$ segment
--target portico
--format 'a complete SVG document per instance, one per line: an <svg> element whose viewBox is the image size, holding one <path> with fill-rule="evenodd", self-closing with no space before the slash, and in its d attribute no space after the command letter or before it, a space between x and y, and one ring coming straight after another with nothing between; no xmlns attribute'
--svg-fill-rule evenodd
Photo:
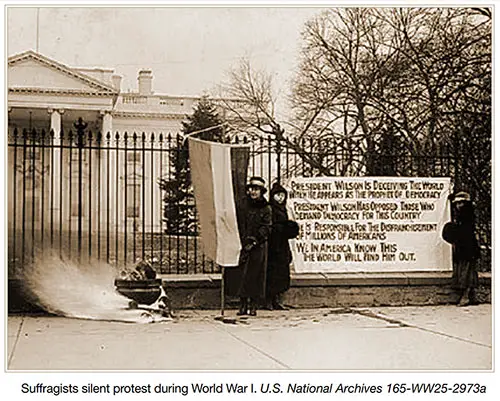
<svg viewBox="0 0 500 401"><path fill-rule="evenodd" d="M88 75L83 74L35 52L29 51L9 58L8 80L9 132L15 128L23 129L52 130L57 137L61 130L68 132L73 129L73 123L80 117L88 122L90 130L95 132L112 128L110 114L118 98L119 89L112 86L112 81L108 84L97 80ZM101 117L109 113L106 121ZM102 126L105 121L106 127Z"/></svg>

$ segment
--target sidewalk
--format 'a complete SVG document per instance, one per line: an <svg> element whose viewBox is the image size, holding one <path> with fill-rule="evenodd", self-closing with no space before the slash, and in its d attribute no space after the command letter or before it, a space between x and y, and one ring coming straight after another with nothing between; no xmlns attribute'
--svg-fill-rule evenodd
<svg viewBox="0 0 500 401"><path fill-rule="evenodd" d="M226 323L215 320L218 311L179 310L176 320L159 323L140 324L74 319L62 317L16 315L8 317L8 370L196 370L452 370L492 370L492 312L491 303L461 308L451 305L440 306L301 309L286 311L259 311L258 316ZM225 315L235 318L235 310L228 310Z"/></svg>

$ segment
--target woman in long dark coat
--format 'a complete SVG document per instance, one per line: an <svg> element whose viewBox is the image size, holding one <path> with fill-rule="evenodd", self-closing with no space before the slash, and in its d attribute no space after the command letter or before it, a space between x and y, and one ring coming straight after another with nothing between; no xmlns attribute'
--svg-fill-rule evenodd
<svg viewBox="0 0 500 401"><path fill-rule="evenodd" d="M465 192L460 192L451 197L452 207L452 222L446 224L443 230L443 238L453 245L453 284L460 296L458 305L461 306L477 303L475 289L478 284L477 262L480 255L480 249L475 234L475 217L472 202L469 194Z"/></svg>
<svg viewBox="0 0 500 401"><path fill-rule="evenodd" d="M266 191L265 182L261 177L252 177L247 187L247 197L244 218L241 235L242 241L242 248L239 265L242 274L238 294L240 298L240 308L237 314L242 315L250 314L252 316L256 316L257 305L265 298L266 273L268 250L267 242L271 231L271 207L263 195Z"/></svg>
<svg viewBox="0 0 500 401"><path fill-rule="evenodd" d="M288 195L286 189L276 182L271 189L270 196L270 202L272 210L272 229L268 247L268 261L266 291L266 303L268 309L275 309L282 310L286 309L282 304L280 299L282 294L290 288L290 264L292 260L292 255L288 239L297 237L298 231L298 224L289 220L286 208L286 203Z"/></svg>

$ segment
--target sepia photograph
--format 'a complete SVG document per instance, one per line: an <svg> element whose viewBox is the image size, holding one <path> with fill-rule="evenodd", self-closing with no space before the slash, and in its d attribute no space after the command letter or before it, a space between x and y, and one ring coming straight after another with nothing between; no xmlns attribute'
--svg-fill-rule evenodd
<svg viewBox="0 0 500 401"><path fill-rule="evenodd" d="M476 2L467 5L442 3L426 4L206 4L5 4L5 231L5 372L270 372L267 382L238 376L238 382L173 380L148 381L147 377L117 385L95 378L61 382L57 377L19 381L18 397L87 394L170 396L330 394L338 396L447 393L492 396L481 375L406 379L397 383L389 378L343 380L327 372L494 373L492 252L492 55L493 5ZM319 372L306 380L275 376L277 372Z"/></svg>

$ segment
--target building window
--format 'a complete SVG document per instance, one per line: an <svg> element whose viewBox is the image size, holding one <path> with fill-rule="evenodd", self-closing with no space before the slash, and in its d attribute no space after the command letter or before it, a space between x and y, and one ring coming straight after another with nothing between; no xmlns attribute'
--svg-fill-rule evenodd
<svg viewBox="0 0 500 401"><path fill-rule="evenodd" d="M25 159L28 160L33 160L40 161L41 159L42 150L41 148L27 147L26 150L26 155Z"/></svg>
<svg viewBox="0 0 500 401"><path fill-rule="evenodd" d="M71 157L71 161L78 162L80 158L80 153L78 148L71 148L70 151ZM83 149L81 153L81 158L82 162L86 162L87 160L87 154L88 150L87 149Z"/></svg>
<svg viewBox="0 0 500 401"><path fill-rule="evenodd" d="M141 162L142 160L142 155L140 151L127 151L126 154L126 158L128 163L134 163L136 164Z"/></svg>
<svg viewBox="0 0 500 401"><path fill-rule="evenodd" d="M139 217L140 213L140 190L141 186L137 183L127 183L127 194L126 217L129 218L135 218Z"/></svg>
<svg viewBox="0 0 500 401"><path fill-rule="evenodd" d="M40 221L40 194L39 190L40 186L40 180L36 175L34 180L31 176L26 176L25 181L25 191L23 194L23 199L24 205L23 205L25 213L25 221Z"/></svg>
<svg viewBox="0 0 500 401"><path fill-rule="evenodd" d="M82 217L86 216L86 187L85 183L81 183L81 190L82 196L80 200L79 195L79 185L78 181L72 181L71 186L71 217L79 217L79 207L81 204L81 213Z"/></svg>
<svg viewBox="0 0 500 401"><path fill-rule="evenodd" d="M28 222L32 220L36 222L40 221L40 197L36 194L33 200L32 193L27 193L24 198L25 221Z"/></svg>

